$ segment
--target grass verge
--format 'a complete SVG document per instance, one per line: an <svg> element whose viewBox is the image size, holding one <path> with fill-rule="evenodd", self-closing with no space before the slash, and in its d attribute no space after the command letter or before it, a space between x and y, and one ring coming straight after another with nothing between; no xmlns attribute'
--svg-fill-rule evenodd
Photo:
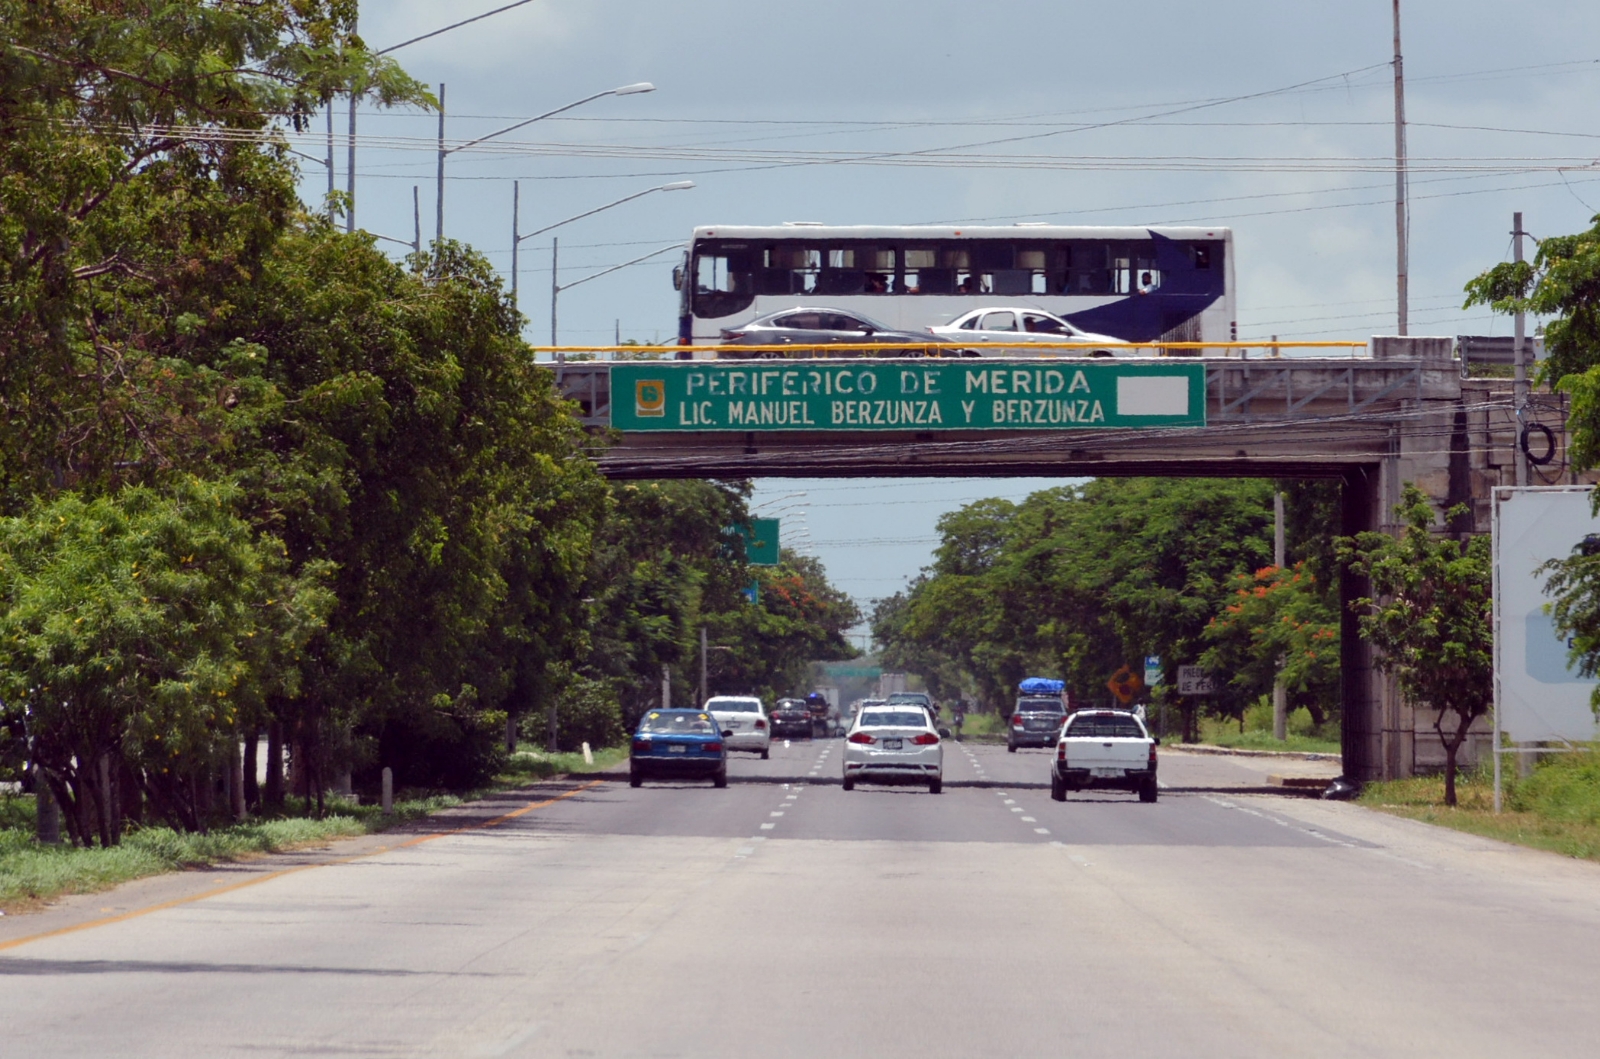
<svg viewBox="0 0 1600 1059"><path fill-rule="evenodd" d="M519 748L489 788L460 795L424 795L396 800L393 815L384 815L378 805L352 805L334 800L323 819L312 819L304 806L291 803L283 818L258 820L215 829L204 835L179 832L165 827L145 827L130 831L119 846L106 849L40 845L32 839L35 824L34 799L27 795L0 795L0 911L26 910L63 895L98 892L141 877L309 846L332 839L378 832L484 795L561 774L599 772L627 758L627 747L596 750L593 764L586 763L580 753L546 753Z"/></svg>
<svg viewBox="0 0 1600 1059"><path fill-rule="evenodd" d="M1551 755L1526 779L1507 778L1504 782L1504 812L1493 813L1492 775L1486 770L1460 774L1457 784L1458 807L1443 806L1443 778L1430 776L1367 784L1359 803L1381 811L1498 840L1600 862L1600 753L1591 750Z"/></svg>
<svg viewBox="0 0 1600 1059"><path fill-rule="evenodd" d="M1265 750L1339 754L1342 750L1338 739L1327 738L1313 728L1303 709L1296 711L1297 716L1292 716L1285 741L1276 740L1271 733L1271 714L1268 706L1263 725L1254 708L1246 714L1245 730L1241 731L1236 721L1203 716L1200 722L1200 743L1234 749Z"/></svg>

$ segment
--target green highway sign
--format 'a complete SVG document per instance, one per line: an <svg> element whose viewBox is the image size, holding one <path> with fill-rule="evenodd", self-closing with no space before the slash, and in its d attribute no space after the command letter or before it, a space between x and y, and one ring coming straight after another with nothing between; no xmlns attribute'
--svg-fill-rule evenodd
<svg viewBox="0 0 1600 1059"><path fill-rule="evenodd" d="M871 361L618 363L610 368L612 426L624 432L1050 430L1198 426L1205 425L1205 369L1202 363L1161 358L1144 361L1000 361L977 359L885 362Z"/></svg>

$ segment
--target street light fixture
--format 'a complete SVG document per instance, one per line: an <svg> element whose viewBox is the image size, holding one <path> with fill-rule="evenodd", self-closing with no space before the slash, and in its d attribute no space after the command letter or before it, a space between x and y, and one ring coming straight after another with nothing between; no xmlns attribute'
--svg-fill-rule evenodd
<svg viewBox="0 0 1600 1059"><path fill-rule="evenodd" d="M517 302L520 243L524 240L658 191L671 191L691 189L695 187L694 181L684 180L646 189L531 232L519 234L519 181L513 181L513 228L511 278L512 303L515 309Z"/></svg>
<svg viewBox="0 0 1600 1059"><path fill-rule="evenodd" d="M507 127L447 149L444 145L445 123L445 84L441 81L438 95L439 107L436 188L436 241L442 241L444 221L444 164L447 156L603 97L646 93L655 91L655 86L649 82L641 82L595 93L565 105L540 114Z"/></svg>

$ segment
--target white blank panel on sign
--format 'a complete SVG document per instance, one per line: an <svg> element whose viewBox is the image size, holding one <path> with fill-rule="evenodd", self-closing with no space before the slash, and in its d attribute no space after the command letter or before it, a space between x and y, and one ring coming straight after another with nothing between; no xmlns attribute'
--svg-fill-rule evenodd
<svg viewBox="0 0 1600 1059"><path fill-rule="evenodd" d="M1189 380L1188 376L1137 375L1117 378L1116 414L1120 416L1186 416L1189 412Z"/></svg>
<svg viewBox="0 0 1600 1059"><path fill-rule="evenodd" d="M1587 534L1600 532L1600 523L1591 516L1589 489L1533 488L1497 491L1495 554L1499 599L1496 639L1501 727L1514 742L1570 740L1584 741L1596 738L1596 720L1589 701L1596 682L1569 669L1567 642L1556 637L1551 617L1542 609L1550 598L1542 591L1548 575L1537 571L1546 560L1568 557Z"/></svg>

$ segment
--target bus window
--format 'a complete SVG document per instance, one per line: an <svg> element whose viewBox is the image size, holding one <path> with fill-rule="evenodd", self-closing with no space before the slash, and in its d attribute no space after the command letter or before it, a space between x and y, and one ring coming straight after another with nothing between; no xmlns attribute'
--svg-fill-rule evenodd
<svg viewBox="0 0 1600 1059"><path fill-rule="evenodd" d="M1046 272L1047 252L1042 249L1025 249L1016 251L1016 269L1026 272L1026 282L1018 285L1027 288L1016 292L1020 294L1045 294L1049 290Z"/></svg>

